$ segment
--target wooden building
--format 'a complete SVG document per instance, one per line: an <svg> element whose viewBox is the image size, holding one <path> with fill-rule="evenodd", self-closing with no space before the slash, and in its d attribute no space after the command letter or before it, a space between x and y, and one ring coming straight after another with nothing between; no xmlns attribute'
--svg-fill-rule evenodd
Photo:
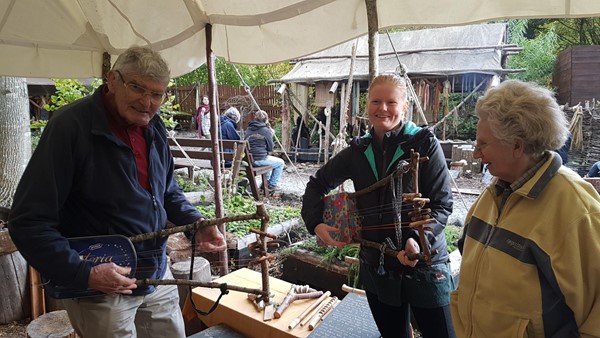
<svg viewBox="0 0 600 338"><path fill-rule="evenodd" d="M379 34L379 51L378 61L380 74L387 73L406 74L412 83L409 97L412 102L407 113L418 124L426 123L431 126L445 123L445 118L456 106L450 102L449 95L458 93L465 100L501 81L507 74L522 71L506 68L508 55L519 53L521 48L513 44L508 44L508 25L504 23L495 23L435 28ZM305 113L311 106L328 108L332 114L324 114L329 117L340 111L340 126L343 118L353 126L352 131L363 130L368 121L360 107L360 96L368 89L369 75L369 38L365 35L358 38L307 56L297 59L294 68L280 80L292 92L290 101L295 111L302 112L306 124L309 120ZM441 125L441 137L445 138L445 126ZM308 99L314 93L313 100Z"/></svg>
<svg viewBox="0 0 600 338"><path fill-rule="evenodd" d="M252 117L250 113L256 111L256 108L252 101L252 98L248 95L243 87L237 87L225 85L218 85L217 90L219 111L223 112L230 107L236 107L240 112L242 116L242 123L241 128L246 128L247 124ZM208 95L208 84L201 84L197 86L181 86L172 89L176 97L176 103L180 105L179 111L186 112L191 115L195 115L198 104L203 95ZM276 92L276 87L271 84L266 86L258 86L250 88L253 97L262 110L268 113L270 119L275 119L279 117L281 113L281 109L280 105L281 95Z"/></svg>
<svg viewBox="0 0 600 338"><path fill-rule="evenodd" d="M585 108L585 101L600 100L600 46L596 45L590 45L588 46L572 46L559 53L554 67L553 78L553 85L557 90L557 99L559 104L567 104L571 107L581 103Z"/></svg>

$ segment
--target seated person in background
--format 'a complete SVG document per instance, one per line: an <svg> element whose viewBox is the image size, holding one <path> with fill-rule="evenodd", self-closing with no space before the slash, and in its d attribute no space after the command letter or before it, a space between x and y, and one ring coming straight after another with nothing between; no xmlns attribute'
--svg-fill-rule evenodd
<svg viewBox="0 0 600 338"><path fill-rule="evenodd" d="M240 114L238 110L234 107L230 107L224 112L220 118L219 138L223 140L241 140L240 136L237 131L237 124L240 120ZM225 161L225 166L228 167L232 165L231 161ZM233 149L223 149L224 152L233 152Z"/></svg>
<svg viewBox="0 0 600 338"><path fill-rule="evenodd" d="M600 161L594 163L590 168L587 175L584 176L587 177L600 177Z"/></svg>
<svg viewBox="0 0 600 338"><path fill-rule="evenodd" d="M220 139L227 140L241 140L240 136L237 131L237 124L240 120L241 117L239 111L234 107L230 107L224 112L220 118Z"/></svg>
<svg viewBox="0 0 600 338"><path fill-rule="evenodd" d="M264 110L260 110L254 113L254 119L250 122L248 127L245 132L245 138L248 140L249 148L254 160L253 165L256 166L270 166L274 169L267 175L268 187L270 191L275 191L279 190L278 183L282 173L285 163L281 158L268 155L273 149L274 146L273 139L274 132L268 123L268 115Z"/></svg>

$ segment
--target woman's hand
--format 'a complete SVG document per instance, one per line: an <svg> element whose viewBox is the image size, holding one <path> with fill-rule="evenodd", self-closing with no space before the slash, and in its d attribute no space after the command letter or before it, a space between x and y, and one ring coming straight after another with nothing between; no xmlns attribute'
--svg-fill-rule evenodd
<svg viewBox="0 0 600 338"><path fill-rule="evenodd" d="M414 260L410 260L407 256L407 254L417 254L420 252L420 248L418 243L412 238L409 238L406 243L405 248L404 250L399 251L397 257L401 264L412 267L416 266L418 259Z"/></svg>
<svg viewBox="0 0 600 338"><path fill-rule="evenodd" d="M344 247L347 243L336 241L331 237L330 233L339 233L339 229L328 225L324 223L319 223L315 228L315 233L324 244L328 246L332 246L340 248Z"/></svg>

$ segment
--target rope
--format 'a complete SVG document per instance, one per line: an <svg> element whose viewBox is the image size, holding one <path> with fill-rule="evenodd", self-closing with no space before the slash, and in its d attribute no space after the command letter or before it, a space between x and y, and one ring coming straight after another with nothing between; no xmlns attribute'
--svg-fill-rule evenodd
<svg viewBox="0 0 600 338"><path fill-rule="evenodd" d="M399 65L400 71L400 75L405 78L407 86L408 91L411 96L414 100L413 101L417 108L417 112L419 113L419 117L423 120L424 124L428 124L419 100L417 95L413 87L412 82L408 76L405 66L400 62L399 56L392 41L389 31L386 31L387 36L391 46L394 52Z"/></svg>
<svg viewBox="0 0 600 338"><path fill-rule="evenodd" d="M572 141L570 149L575 150L583 150L583 132L582 128L583 122L583 109L580 104L573 107L574 112L569 126L569 130L572 136Z"/></svg>
<svg viewBox="0 0 600 338"><path fill-rule="evenodd" d="M258 110L262 110L261 109L254 97L249 87L240 73L238 69L235 64L232 64L233 67L235 71L243 85L244 89L249 97L250 97L252 102ZM277 143L280 147L283 153L289 162L294 172L299 179L302 180L302 178L298 172L297 168L296 168L291 159L285 150L278 137L273 132L273 136Z"/></svg>

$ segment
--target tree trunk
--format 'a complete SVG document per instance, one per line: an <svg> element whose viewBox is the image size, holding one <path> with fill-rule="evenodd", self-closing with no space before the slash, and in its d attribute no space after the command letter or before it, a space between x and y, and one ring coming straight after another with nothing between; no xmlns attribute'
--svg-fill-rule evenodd
<svg viewBox="0 0 600 338"><path fill-rule="evenodd" d="M31 156L31 134L29 124L29 111L27 86L25 78L7 77L0 76L0 159L0 202L0 206L10 208L13 200L13 196L20 178Z"/></svg>

